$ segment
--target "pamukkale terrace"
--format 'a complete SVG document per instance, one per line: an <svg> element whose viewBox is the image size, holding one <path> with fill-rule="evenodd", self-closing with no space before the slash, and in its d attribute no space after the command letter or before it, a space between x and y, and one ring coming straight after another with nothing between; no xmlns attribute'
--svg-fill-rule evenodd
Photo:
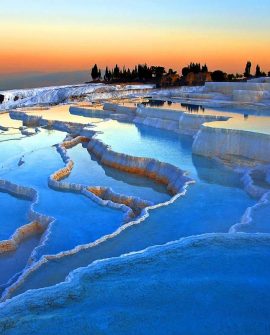
<svg viewBox="0 0 270 335"><path fill-rule="evenodd" d="M109 329L109 334L166 334L195 334L229 334L269 334L270 271L270 76L241 82L207 82L204 86L157 89L152 85L114 85L92 84L5 91L0 92L0 199L1 216L0 235L0 334L74 334L78 329L81 334L103 334Z"/></svg>

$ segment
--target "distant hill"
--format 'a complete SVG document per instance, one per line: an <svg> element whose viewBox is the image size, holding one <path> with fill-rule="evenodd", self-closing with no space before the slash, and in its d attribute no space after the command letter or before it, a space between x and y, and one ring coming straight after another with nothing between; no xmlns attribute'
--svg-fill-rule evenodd
<svg viewBox="0 0 270 335"><path fill-rule="evenodd" d="M90 75L89 71L73 71L71 72L65 72L45 73L39 72L23 73L19 73L6 75L0 75L0 90L16 89L23 88L32 88L50 86L66 85L75 84L80 84L89 81Z"/></svg>

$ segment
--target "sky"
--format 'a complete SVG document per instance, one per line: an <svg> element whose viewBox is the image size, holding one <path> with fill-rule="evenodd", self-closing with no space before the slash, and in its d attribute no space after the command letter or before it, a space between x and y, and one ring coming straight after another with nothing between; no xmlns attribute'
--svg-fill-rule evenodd
<svg viewBox="0 0 270 335"><path fill-rule="evenodd" d="M0 37L1 44L0 55L0 76L18 73L75 71L88 70L95 62L102 68L116 64L130 66L140 63L170 67L180 71L182 67L192 61L208 64L210 70L221 69L227 72L243 72L246 61L251 60L254 67L258 63L264 71L270 71L270 0L140 0L1 0Z"/></svg>

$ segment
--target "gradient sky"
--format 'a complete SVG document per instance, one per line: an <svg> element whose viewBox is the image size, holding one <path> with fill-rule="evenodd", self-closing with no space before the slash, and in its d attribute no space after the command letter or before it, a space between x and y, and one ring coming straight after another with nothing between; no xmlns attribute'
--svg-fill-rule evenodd
<svg viewBox="0 0 270 335"><path fill-rule="evenodd" d="M130 0L1 0L0 39L1 43L0 60L0 74L34 71L71 71L88 69L96 62L102 67L115 64L131 66L137 63L147 62L152 65L162 65L179 70L190 61L206 62L211 70L220 68L229 72L242 72L247 60L260 64L265 71L270 71L270 0Z"/></svg>

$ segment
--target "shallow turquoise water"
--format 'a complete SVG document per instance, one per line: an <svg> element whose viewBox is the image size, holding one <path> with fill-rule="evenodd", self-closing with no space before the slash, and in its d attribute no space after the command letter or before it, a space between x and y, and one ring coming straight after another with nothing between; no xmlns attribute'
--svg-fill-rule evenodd
<svg viewBox="0 0 270 335"><path fill-rule="evenodd" d="M22 136L16 129L12 129L8 132L4 132L0 134L0 178L12 181L12 178L10 174L14 173L20 175L20 178L14 178L14 182L20 183L21 178L23 186L24 182L27 178L24 174L23 167L18 165L22 156L40 147L53 144L63 138L63 134L58 134L58 137L48 136L48 132L44 131L33 137L28 137ZM17 228L29 223L28 216L28 212L30 208L31 202L8 194L0 192L0 207L1 211L0 220L0 240L7 239L11 237ZM0 279L1 285L5 283L16 273L23 270L34 248L39 244L41 236L38 234L21 242L16 251L0 255ZM17 121L8 120L10 126L13 126L13 122L18 127ZM2 122L2 116L1 114L0 125ZM31 171L32 176L36 171ZM7 115L3 116L7 119Z"/></svg>
<svg viewBox="0 0 270 335"><path fill-rule="evenodd" d="M43 131L33 136L28 137L20 135L7 135L9 136L0 135L0 177L9 171L18 168L18 164L21 158L30 153L36 150L39 150L43 148L49 147L60 142L64 139L65 135L64 133L53 131L43 130ZM31 172L35 174L35 171Z"/></svg>
<svg viewBox="0 0 270 335"><path fill-rule="evenodd" d="M55 218L57 220L52 224L51 232L45 243L36 250L35 257L38 258L45 254L54 254L74 248L78 245L91 242L115 230L122 224L123 214L121 211L99 206L84 196L77 194L54 191L48 187L48 179L49 175L64 166L60 155L52 145L61 142L64 137L64 133L53 131L43 131L32 138L24 138L19 141L15 145L13 141L8 142L11 150L7 149L1 157L3 165L1 178L5 179L23 186L35 188L39 194L39 203L33 208L38 212ZM0 193L1 222L0 233L1 240L9 238L15 231L19 227L28 223L28 212L31 202L22 200L5 193ZM39 244L40 236L37 238L33 237L22 242L16 251L0 257L0 267L5 269L0 279L4 281L23 269L33 249ZM24 163L19 166L18 161L22 154Z"/></svg>
<svg viewBox="0 0 270 335"><path fill-rule="evenodd" d="M4 177L10 181L15 183L34 188L39 192L39 203L33 208L38 212L57 219L52 225L51 232L44 246L40 247L37 255L40 257L45 254L53 254L72 249L78 245L91 242L100 237L114 231L122 224L123 214L121 211L98 205L83 195L65 192L54 191L48 187L48 179L49 175L64 166L61 157L54 147L47 147L31 152L24 157L25 163L18 168L5 173ZM46 167L44 169L44 161Z"/></svg>
<svg viewBox="0 0 270 335"><path fill-rule="evenodd" d="M12 236L16 229L24 225L29 223L28 217L28 213L30 206L31 202L24 199L17 198L8 194L9 193L4 193L0 192L0 214L1 212L0 219L0 241L3 240L8 239Z"/></svg>
<svg viewBox="0 0 270 335"><path fill-rule="evenodd" d="M2 254L0 254L0 295L5 287L5 284L7 284L9 280L24 269L33 250L40 242L41 236L40 234L36 234L22 241L15 251Z"/></svg>
<svg viewBox="0 0 270 335"><path fill-rule="evenodd" d="M115 192L129 196L141 197L142 199L150 201L154 203L160 203L169 200L170 196L167 192L166 187L154 182L153 180L132 174L123 172L100 164L95 158L95 156L91 156L87 150L80 145L68 150L68 154L75 164L70 176L66 180L73 183L78 183L91 186L98 186L111 187Z"/></svg>
<svg viewBox="0 0 270 335"><path fill-rule="evenodd" d="M105 123L99 123L94 129L104 133L96 135L98 139L100 139L105 143L111 146L114 151L141 157L148 157L157 159L174 165L184 170L187 170L189 174L191 174L193 178L196 177L197 173L192 162L191 148L193 140L191 136L179 135L171 132L142 125L138 125L127 123L121 123L113 120Z"/></svg>
<svg viewBox="0 0 270 335"><path fill-rule="evenodd" d="M270 204L268 203L267 205L263 206L252 212L252 228L251 228L253 232L269 232L270 220Z"/></svg>
<svg viewBox="0 0 270 335"><path fill-rule="evenodd" d="M187 236L213 232L228 232L231 226L239 221L246 208L254 202L241 191L237 192L231 188L223 189L216 185L209 191L206 186L199 189L192 186L185 197L179 199L168 207L162 207L150 212L150 217L142 223L130 227L123 231L117 236L89 249L80 251L79 253L43 264L37 271L32 273L21 287L16 292L16 294L21 293L29 289L49 286L57 283L63 281L69 272L79 267L88 265L93 261L100 259L119 256L125 253L142 250L152 245L159 245ZM206 190L208 195L207 203L204 198ZM211 211L209 208L209 203L211 203Z"/></svg>
<svg viewBox="0 0 270 335"><path fill-rule="evenodd" d="M138 129L135 125L121 124L113 122L115 126L123 127L126 132L126 146L130 149L126 149L117 133L109 129L107 133L98 136L112 146L114 150L128 152L135 155L148 156L174 164L187 170L196 181L195 185L190 185L185 196L178 199L171 205L150 211L150 217L140 224L130 227L115 237L93 248L82 251L75 255L44 264L35 272L30 275L17 293L20 293L30 288L36 288L51 285L64 280L70 271L78 267L87 265L94 260L116 256L129 252L143 249L153 245L162 244L186 236L215 232L228 232L231 226L239 222L247 207L251 206L256 202L241 189L240 176L225 168L214 161L191 155L191 138L186 136L182 137L164 131L160 131L150 127L143 127ZM130 129L130 135L128 135L128 129Z"/></svg>
<svg viewBox="0 0 270 335"><path fill-rule="evenodd" d="M236 334L257 335L267 334L270 328L269 295L270 255L269 236L241 236L219 235L217 236L204 236L185 240L166 246L153 248L147 252L118 259L113 259L91 266L86 270L77 273L71 282L54 288L31 292L17 300L12 301L0 310L0 328L4 334L73 334L78 332L82 334L149 334L226 335Z"/></svg>
<svg viewBox="0 0 270 335"><path fill-rule="evenodd" d="M239 174L223 166L214 160L194 155L192 155L192 146L193 140L192 136L180 135L170 132L142 125L137 125L126 123L120 123L116 121L112 121L105 123L100 123L95 129L105 132L96 136L105 143L111 146L112 149L119 152L141 157L149 157L172 164L187 172L189 176L195 180L196 184L203 183L207 183L210 188L213 183L238 188L242 188ZM119 133L123 134L125 141L123 142Z"/></svg>
<svg viewBox="0 0 270 335"><path fill-rule="evenodd" d="M150 157L173 164L187 171L196 183L188 187L187 193L168 206L158 208L150 211L150 215L145 221L127 228L118 235L101 243L67 257L50 260L26 277L25 282L12 294L15 296L30 289L41 288L63 282L70 272L100 259L115 257L182 238L208 233L225 233L218 237L200 236L198 242L191 240L183 248L180 241L173 247L162 247L152 254L145 253L125 261L123 257L115 259L113 264L84 275L79 283L75 279L65 287L57 286L47 291L32 291L16 298L0 312L0 331L2 325L3 334L56 334L90 333L97 334L202 334L267 334L270 329L268 307L270 301L269 290L269 238L264 235L242 235L226 234L231 226L239 222L246 209L257 202L243 191L239 175L214 161L191 155L192 138L148 127L110 121L98 124L97 129L105 132L97 136L116 151L138 156ZM38 190L40 198L34 210L57 218L44 244L36 249L35 255L38 260L44 255L67 251L81 244L93 242L103 236L112 233L123 224L123 212L98 205L82 195L55 191L48 187L48 176L64 165L53 144L61 142L65 133L55 132L42 134L20 142L23 148L5 155L1 177ZM80 144L67 152L75 162L74 170L70 176L69 181L98 186L108 186L121 193L139 196L155 202L168 200L164 188L144 178L131 176L99 165ZM0 280L3 284L15 274L23 269L31 252L37 244L38 240L18 254L5 259L4 265L8 273ZM258 213L255 219L263 223L256 231L268 231L267 221L261 221L267 211ZM18 167L17 160L22 149L24 152L24 164ZM18 310L21 303L25 309Z"/></svg>

